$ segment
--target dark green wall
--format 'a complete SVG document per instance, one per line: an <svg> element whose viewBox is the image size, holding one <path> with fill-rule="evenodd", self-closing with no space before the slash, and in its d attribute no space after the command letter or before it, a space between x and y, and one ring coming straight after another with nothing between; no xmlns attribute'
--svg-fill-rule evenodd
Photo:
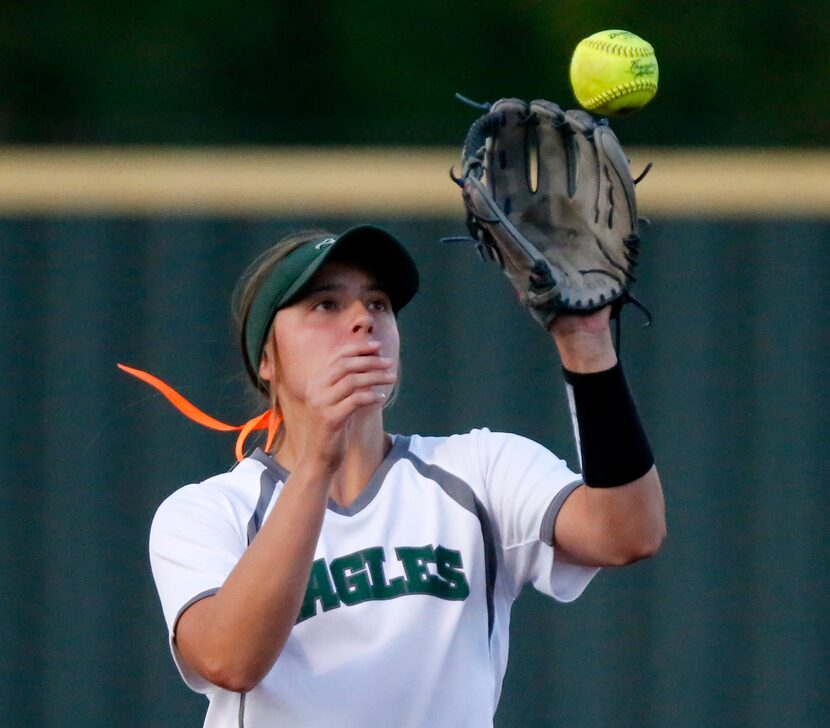
<svg viewBox="0 0 830 728"><path fill-rule="evenodd" d="M670 535L661 553L651 561L602 573L581 599L565 607L527 592L514 609L512 653L497 725L814 727L827 724L830 648L824 613L830 596L827 488L828 434L830 227L826 222L674 221L657 223L646 233L639 295L654 312L654 327L644 330L634 309L624 315L623 355L664 476ZM0 220L0 565L0 723L4 726L200 726L205 705L180 683L167 650L165 629L146 558L147 532L154 509L172 489L231 466L233 438L193 426L143 385L116 371L117 360L153 371L217 417L240 422L258 408L245 390L227 311L232 286L249 258L284 232L319 220L81 219ZM518 305L498 270L480 262L471 250L439 245L440 235L464 232L458 221L383 221L408 242L423 271L423 291L402 317L405 386L389 418L390 430L440 434L483 425L533 436L573 462L573 446L553 347ZM336 231L354 221L330 220Z"/></svg>
<svg viewBox="0 0 830 728"><path fill-rule="evenodd" d="M457 90L478 101L508 96L552 99L570 108L575 103L567 80L570 56L578 40L603 29L623 28L639 34L654 44L660 66L660 91L648 110L626 125L626 143L668 145L823 145L827 139L830 14L829 0L801 0L793 5L774 0L708 2L629 0L498 0L409 2L318 0L312 6L287 0L253 0L240 4L217 0L166 0L116 4L102 0L48 0L0 4L0 143L343 144L460 144L475 112L453 100Z"/></svg>

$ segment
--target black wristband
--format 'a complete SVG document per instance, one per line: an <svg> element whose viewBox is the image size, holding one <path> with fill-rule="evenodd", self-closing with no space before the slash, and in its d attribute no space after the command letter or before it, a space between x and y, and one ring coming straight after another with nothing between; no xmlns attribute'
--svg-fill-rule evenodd
<svg viewBox="0 0 830 728"><path fill-rule="evenodd" d="M585 483L590 486L606 488L624 485L646 474L654 464L654 458L619 362L609 370L593 373L575 373L563 369L578 447L580 453Z"/></svg>

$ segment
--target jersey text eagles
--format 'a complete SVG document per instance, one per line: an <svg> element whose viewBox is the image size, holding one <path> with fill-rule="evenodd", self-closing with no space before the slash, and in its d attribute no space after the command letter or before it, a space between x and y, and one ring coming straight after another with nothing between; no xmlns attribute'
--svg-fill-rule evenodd
<svg viewBox="0 0 830 728"><path fill-rule="evenodd" d="M334 559L328 565L323 558L313 561L309 582L297 621L297 624L317 614L317 602L324 612L344 605L349 606L372 600L386 600L414 594L425 594L448 600L460 601L467 598L470 591L468 581L463 569L461 552L440 546L427 545L418 547L395 547L395 556L403 567L404 575L387 580L385 568L386 555L382 547L371 547Z"/></svg>

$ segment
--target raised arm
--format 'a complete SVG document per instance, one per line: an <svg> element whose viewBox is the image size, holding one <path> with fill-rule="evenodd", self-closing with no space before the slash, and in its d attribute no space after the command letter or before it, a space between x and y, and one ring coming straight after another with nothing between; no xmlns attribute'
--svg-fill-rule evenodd
<svg viewBox="0 0 830 728"><path fill-rule="evenodd" d="M585 565L606 566L624 565L650 556L657 552L666 534L664 500L660 481L646 438L629 393L613 347L609 325L609 307L590 315L559 315L550 328L570 385L571 406L576 418L585 483L566 500L555 522L554 543L558 558Z"/></svg>
<svg viewBox="0 0 830 728"><path fill-rule="evenodd" d="M191 605L180 617L176 630L176 645L183 659L204 679L227 690L245 692L255 687L271 668L283 648L299 612L332 486L349 444L349 429L357 413L381 406L384 395L377 389L394 381L392 360L379 357L379 343L350 343L343 347L319 380L310 381L302 425L293 429L303 433L290 474L268 518L218 592Z"/></svg>
<svg viewBox="0 0 830 728"><path fill-rule="evenodd" d="M664 536L663 498L653 459L617 362L609 330L609 306L587 315L600 305L624 301L639 258L640 239L635 186L628 159L605 118L598 121L582 110L564 111L551 101L507 98L498 101L470 127L463 149L462 187L470 233L482 255L497 260L529 312L555 339L577 407L585 485L573 493L562 507L553 530L558 557L590 565L624 564L655 553ZM599 390L607 400L607 411L601 412Z"/></svg>

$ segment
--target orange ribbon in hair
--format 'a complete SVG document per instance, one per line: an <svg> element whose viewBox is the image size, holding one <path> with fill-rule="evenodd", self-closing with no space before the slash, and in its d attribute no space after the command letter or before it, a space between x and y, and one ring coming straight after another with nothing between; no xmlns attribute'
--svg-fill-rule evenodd
<svg viewBox="0 0 830 728"><path fill-rule="evenodd" d="M269 409L241 425L230 425L222 422L201 411L170 386L152 374L118 363L119 369L141 380L158 390L174 407L191 420L205 427L220 431L240 431L236 441L235 452L237 461L241 461L244 457L244 443L252 431L268 429L266 451L270 451L275 438L277 429L283 418L273 410Z"/></svg>

